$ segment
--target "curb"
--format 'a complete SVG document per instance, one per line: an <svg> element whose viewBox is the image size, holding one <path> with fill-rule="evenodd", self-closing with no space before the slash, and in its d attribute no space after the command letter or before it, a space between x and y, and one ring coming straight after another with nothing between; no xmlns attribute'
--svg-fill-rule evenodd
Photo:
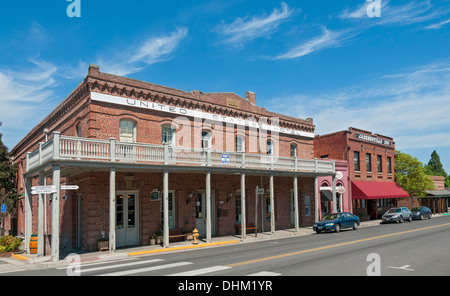
<svg viewBox="0 0 450 296"><path fill-rule="evenodd" d="M174 251L192 249L197 248L214 246L232 244L237 243L240 241L238 240L230 240L232 241L227 241L212 243L208 243L196 245L192 245L179 247L168 248L164 249L152 250L140 251L134 252L130 252L129 251L128 256L133 256L149 254L161 253Z"/></svg>
<svg viewBox="0 0 450 296"><path fill-rule="evenodd" d="M19 254L12 254L11 257L12 258L27 262L29 261L27 260L31 259L27 257Z"/></svg>

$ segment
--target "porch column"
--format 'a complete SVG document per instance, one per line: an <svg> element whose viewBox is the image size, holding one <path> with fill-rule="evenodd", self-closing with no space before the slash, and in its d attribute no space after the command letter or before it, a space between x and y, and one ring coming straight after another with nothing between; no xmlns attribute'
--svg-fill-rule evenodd
<svg viewBox="0 0 450 296"><path fill-rule="evenodd" d="M164 170L163 181L163 233L163 244L165 248L169 248L169 207L168 198L169 194L168 177L168 170Z"/></svg>
<svg viewBox="0 0 450 296"><path fill-rule="evenodd" d="M25 248L27 253L29 254L30 252L29 243L31 238L32 230L32 195L31 191L32 183L32 178L25 178L25 205L24 203L25 211Z"/></svg>
<svg viewBox="0 0 450 296"><path fill-rule="evenodd" d="M116 249L116 194L115 190L116 174L116 169L114 168L110 168L109 192L110 209L109 230L109 251L113 253Z"/></svg>
<svg viewBox="0 0 450 296"><path fill-rule="evenodd" d="M45 205L44 198L44 194L39 194L38 207L38 238L37 255L40 256L44 256L44 218L45 220L44 213L44 209ZM45 185L45 180L44 182L45 177L43 172L39 172L39 186L41 186Z"/></svg>
<svg viewBox="0 0 450 296"><path fill-rule="evenodd" d="M241 176L241 231L242 239L245 239L246 237L246 215L245 198L246 200L245 191L245 173L242 173Z"/></svg>
<svg viewBox="0 0 450 296"><path fill-rule="evenodd" d="M52 185L56 188L56 192L52 194L52 227L51 248L51 261L59 261L59 255L60 233L60 175L60 166L56 164L53 168Z"/></svg>
<svg viewBox="0 0 450 296"><path fill-rule="evenodd" d="M208 244L209 242L210 244L212 235L211 232L212 232L211 217L211 172L207 170L206 179L206 238Z"/></svg>
<svg viewBox="0 0 450 296"><path fill-rule="evenodd" d="M333 212L336 213L337 211L337 207L336 190L336 177L335 173L332 177L332 190L333 206Z"/></svg>
<svg viewBox="0 0 450 296"><path fill-rule="evenodd" d="M298 188L297 177L298 176L294 175L293 180L293 188L294 208L294 216L295 231L296 233L299 232L299 221L298 202Z"/></svg>
<svg viewBox="0 0 450 296"><path fill-rule="evenodd" d="M319 221L319 193L318 178L316 175L314 178L314 194L315 212L315 222Z"/></svg>
<svg viewBox="0 0 450 296"><path fill-rule="evenodd" d="M274 177L273 174L270 174L270 208L271 226L271 234L274 235L275 233L275 218L274 201L274 192L273 181Z"/></svg>

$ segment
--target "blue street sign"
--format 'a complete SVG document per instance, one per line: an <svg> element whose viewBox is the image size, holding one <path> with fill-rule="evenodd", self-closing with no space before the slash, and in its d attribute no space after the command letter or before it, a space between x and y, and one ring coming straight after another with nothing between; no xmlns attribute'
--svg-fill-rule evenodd
<svg viewBox="0 0 450 296"><path fill-rule="evenodd" d="M6 213L7 206L5 205L1 205L1 213Z"/></svg>
<svg viewBox="0 0 450 296"><path fill-rule="evenodd" d="M222 154L222 164L230 164L230 159L229 154Z"/></svg>

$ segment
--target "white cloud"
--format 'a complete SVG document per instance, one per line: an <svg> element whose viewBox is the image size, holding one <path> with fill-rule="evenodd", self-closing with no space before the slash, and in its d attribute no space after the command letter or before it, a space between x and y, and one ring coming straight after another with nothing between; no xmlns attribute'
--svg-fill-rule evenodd
<svg viewBox="0 0 450 296"><path fill-rule="evenodd" d="M366 2L360 5L359 7L352 11L346 9L339 14L340 19L366 20L365 26L385 25L388 26L402 26L434 20L449 13L448 8L440 8L434 7L429 0L425 1L411 1L403 5L391 5L390 1L384 0L381 3L381 17L369 17L367 14L367 8L372 2Z"/></svg>
<svg viewBox="0 0 450 296"><path fill-rule="evenodd" d="M0 121L2 121L2 128L8 132L4 134L5 142L16 143L20 138L24 136L24 131L28 131L30 126L34 126L47 114L53 95L53 89L56 85L55 76L57 73L58 68L51 63L33 58L28 60L32 65L17 70L5 69L0 69Z"/></svg>
<svg viewBox="0 0 450 296"><path fill-rule="evenodd" d="M446 20L433 24L426 26L425 29L439 29L443 27L445 25L450 23L450 19Z"/></svg>
<svg viewBox="0 0 450 296"><path fill-rule="evenodd" d="M350 39L356 35L349 30L337 31L331 31L324 27L322 34L296 46L285 53L281 55L275 57L274 59L291 59L301 57L309 54L316 51L332 47L340 46Z"/></svg>
<svg viewBox="0 0 450 296"><path fill-rule="evenodd" d="M407 69L399 73L378 77L365 84L351 85L333 91L313 95L299 94L273 99L267 108L277 112L301 118L312 117L316 126L316 134L325 134L346 129L351 126L393 137L399 150L408 149L442 147L450 147L450 92L450 60L419 67Z"/></svg>
<svg viewBox="0 0 450 296"><path fill-rule="evenodd" d="M286 21L293 15L294 11L288 8L287 4L283 2L280 9L275 8L269 16L257 16L241 18L237 17L232 23L228 24L223 23L215 28L215 31L225 37L224 42L238 46L242 45L245 42L249 41L272 34L282 22Z"/></svg>
<svg viewBox="0 0 450 296"><path fill-rule="evenodd" d="M102 68L106 72L122 76L138 72L152 64L168 60L172 58L172 54L177 48L182 40L187 36L188 30L187 28L176 28L176 30L170 34L156 37L151 37L139 44L124 48L115 51L112 58L99 58L98 63Z"/></svg>

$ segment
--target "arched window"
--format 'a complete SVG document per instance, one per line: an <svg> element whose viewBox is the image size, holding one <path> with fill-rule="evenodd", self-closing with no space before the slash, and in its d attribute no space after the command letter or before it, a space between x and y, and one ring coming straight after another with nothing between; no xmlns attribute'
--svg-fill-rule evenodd
<svg viewBox="0 0 450 296"><path fill-rule="evenodd" d="M297 144L295 143L291 143L290 146L290 156L293 157L297 156Z"/></svg>
<svg viewBox="0 0 450 296"><path fill-rule="evenodd" d="M274 149L273 141L271 140L267 140L266 145L266 154L269 155L273 155L274 153L273 149Z"/></svg>
<svg viewBox="0 0 450 296"><path fill-rule="evenodd" d="M202 133L202 138L201 145L202 143L202 148L206 149L209 148L209 149L212 148L212 135L210 131L203 130Z"/></svg>
<svg viewBox="0 0 450 296"><path fill-rule="evenodd" d="M124 119L120 120L120 141L123 142L136 142L136 122L132 120L128 119Z"/></svg>

